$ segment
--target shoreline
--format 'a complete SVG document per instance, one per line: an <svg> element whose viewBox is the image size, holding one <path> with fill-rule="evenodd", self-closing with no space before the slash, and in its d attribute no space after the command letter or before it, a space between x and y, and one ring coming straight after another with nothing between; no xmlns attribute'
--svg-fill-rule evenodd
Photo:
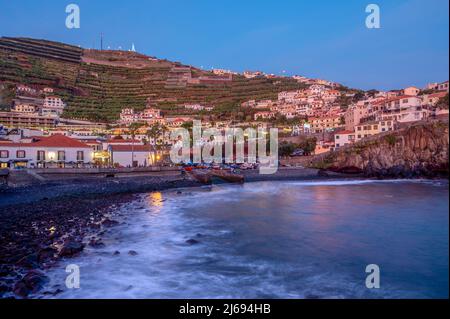
<svg viewBox="0 0 450 319"><path fill-rule="evenodd" d="M179 189L205 186L205 185L181 176L103 178L93 179L80 179L19 188L0 192L0 259L0 298L24 298L40 290L47 280L43 270L51 268L62 258L69 258L82 252L85 246L99 247L104 245L100 237L111 227L117 224L117 207L135 198L137 194L174 189ZM325 174L313 169L284 169L272 175L260 175L257 170L243 172L246 183L265 181L319 181L342 180L373 180L362 176L329 173ZM56 295L59 291L47 292Z"/></svg>

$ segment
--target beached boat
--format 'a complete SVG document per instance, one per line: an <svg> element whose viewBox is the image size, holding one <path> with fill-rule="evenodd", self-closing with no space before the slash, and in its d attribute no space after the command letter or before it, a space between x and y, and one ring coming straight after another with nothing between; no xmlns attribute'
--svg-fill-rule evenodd
<svg viewBox="0 0 450 319"><path fill-rule="evenodd" d="M244 176L239 174L233 173L229 171L223 170L214 170L210 172L212 176L214 176L220 178L225 181L233 183L243 183L244 181Z"/></svg>

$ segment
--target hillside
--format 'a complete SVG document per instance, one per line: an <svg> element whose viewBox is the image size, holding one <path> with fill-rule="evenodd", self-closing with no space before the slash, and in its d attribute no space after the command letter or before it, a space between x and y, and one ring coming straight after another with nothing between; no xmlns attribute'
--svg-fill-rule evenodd
<svg viewBox="0 0 450 319"><path fill-rule="evenodd" d="M238 111L240 103L252 99L269 99L276 98L277 93L284 90L293 90L302 88L302 84L290 78L258 78L248 79L239 75L234 75L229 79L217 77L211 73L178 63L146 56L135 52L86 50L73 46L55 42L23 38L12 38L2 37L0 41L0 107L6 108L12 99L15 85L21 83L40 87L49 86L55 88L55 93L63 98L67 105L64 116L68 118L110 121L116 120L122 108L132 107L138 110L144 109L148 98L157 104L163 111L165 115L178 114L182 111L177 105L197 102L216 105L216 116L225 117L233 111Z"/></svg>

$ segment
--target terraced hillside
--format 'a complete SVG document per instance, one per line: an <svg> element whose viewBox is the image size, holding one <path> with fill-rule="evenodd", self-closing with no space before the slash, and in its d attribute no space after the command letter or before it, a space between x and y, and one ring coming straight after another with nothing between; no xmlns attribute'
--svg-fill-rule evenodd
<svg viewBox="0 0 450 319"><path fill-rule="evenodd" d="M184 111L179 105L198 102L216 105L215 113L223 115L238 110L241 102L252 99L275 98L279 91L299 89L302 85L290 78L261 78L247 79L239 75L233 76L232 81L212 83L187 83L183 86L174 86L166 85L170 74L174 74L173 70L185 67L181 63L158 59L133 52L85 50L65 44L48 41L23 38L0 38L0 105L7 106L15 85L21 83L42 87L47 86L54 87L57 95L61 95L68 104L64 116L69 118L112 121L117 119L121 109L125 107L132 107L138 110L144 109L147 100L154 101L165 115L178 114ZM190 67L193 79L213 75L209 72Z"/></svg>

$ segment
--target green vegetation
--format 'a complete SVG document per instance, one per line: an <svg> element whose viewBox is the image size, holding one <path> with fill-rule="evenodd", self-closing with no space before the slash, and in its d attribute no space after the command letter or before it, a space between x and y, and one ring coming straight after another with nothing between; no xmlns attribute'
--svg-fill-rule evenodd
<svg viewBox="0 0 450 319"><path fill-rule="evenodd" d="M230 118L239 121L250 119L253 113L240 109L240 103L250 100L275 99L280 91L301 89L305 86L290 78L261 78L247 79L241 75L233 76L233 81L227 84L199 85L189 84L184 88L171 88L166 86L166 81L172 67L178 64L169 61L155 60L150 61L147 56L137 55L127 58L126 53L99 51L86 51L89 58L115 63L119 65L87 63L81 61L83 50L75 47L55 42L27 39L0 38L0 82L14 85L21 83L32 85L54 87L67 104L64 117L112 122L118 119L121 108L130 107L140 111L144 109L148 98L154 100L166 116L184 114L189 115L198 114L179 107L186 103L201 103L215 106L214 112L202 114L212 116L215 121ZM193 69L194 76L211 75L210 72ZM128 62L143 65L138 68L126 67Z"/></svg>
<svg viewBox="0 0 450 319"><path fill-rule="evenodd" d="M395 136L393 135L389 135L385 136L385 139L387 143L391 146L394 146L395 145L397 140Z"/></svg>
<svg viewBox="0 0 450 319"><path fill-rule="evenodd" d="M317 141L318 140L314 137L310 138L306 138L304 139L299 143L283 142L279 144L279 149L278 151L280 156L287 156L291 155L294 151L298 149L302 149L304 151L304 155L311 155L314 151L316 147Z"/></svg>
<svg viewBox="0 0 450 319"><path fill-rule="evenodd" d="M437 104L437 107L443 109L449 109L449 94L447 94L447 95L439 100Z"/></svg>

